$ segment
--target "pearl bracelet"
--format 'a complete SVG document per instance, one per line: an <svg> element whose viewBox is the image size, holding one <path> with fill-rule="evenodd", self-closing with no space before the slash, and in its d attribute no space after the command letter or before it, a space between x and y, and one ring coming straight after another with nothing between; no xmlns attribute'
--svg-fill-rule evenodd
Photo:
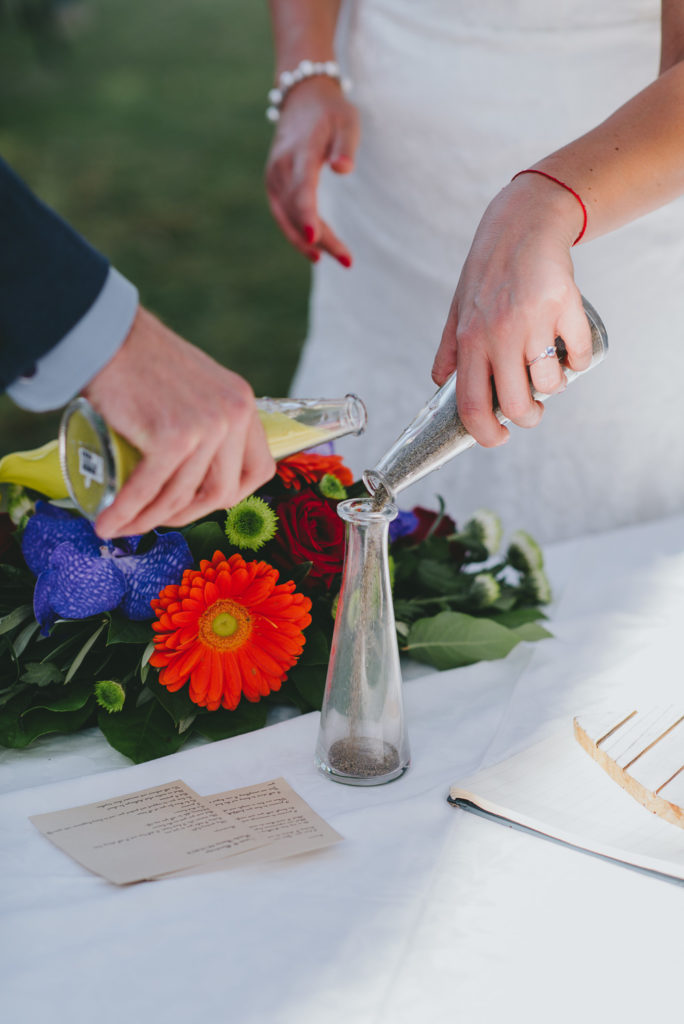
<svg viewBox="0 0 684 1024"><path fill-rule="evenodd" d="M348 92L351 87L350 81L343 77L337 61L314 62L304 58L293 71L284 71L278 76L277 85L269 91L268 96L269 105L266 111L266 118L270 121L275 123L279 120L282 106L287 95L292 88L301 81L316 76L325 76L338 81L344 93Z"/></svg>

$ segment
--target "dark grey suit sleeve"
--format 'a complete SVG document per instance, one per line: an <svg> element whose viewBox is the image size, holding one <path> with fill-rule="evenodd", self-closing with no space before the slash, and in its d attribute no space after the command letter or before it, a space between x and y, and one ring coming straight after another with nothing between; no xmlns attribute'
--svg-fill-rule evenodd
<svg viewBox="0 0 684 1024"><path fill-rule="evenodd" d="M109 262L57 215L35 196L4 161L0 158L0 390L4 390L17 378L31 373L38 361L58 344L82 318L94 303L103 288L109 272Z"/></svg>

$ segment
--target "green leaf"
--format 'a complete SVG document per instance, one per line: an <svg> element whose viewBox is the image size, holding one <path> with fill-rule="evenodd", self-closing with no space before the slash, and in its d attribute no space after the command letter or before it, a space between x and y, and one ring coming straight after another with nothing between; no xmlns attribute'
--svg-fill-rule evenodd
<svg viewBox="0 0 684 1024"><path fill-rule="evenodd" d="M465 597L470 586L470 579L451 564L430 559L423 559L418 566L416 576L418 585L425 589L428 593L443 594L453 596L456 600L462 593Z"/></svg>
<svg viewBox="0 0 684 1024"><path fill-rule="evenodd" d="M418 618L424 617L425 610L424 606L415 604L409 600L395 598L393 603L394 607L395 620L410 624Z"/></svg>
<svg viewBox="0 0 684 1024"><path fill-rule="evenodd" d="M197 716L194 725L194 731L213 741L227 738L259 729L266 725L267 706L264 702L252 703L247 701L243 698L236 709L232 711L222 709Z"/></svg>
<svg viewBox="0 0 684 1024"><path fill-rule="evenodd" d="M362 479L359 479L346 488L347 492L348 498L355 498L357 497L368 498L369 493Z"/></svg>
<svg viewBox="0 0 684 1024"><path fill-rule="evenodd" d="M107 647L118 643L129 644L148 644L152 636L151 621L133 621L115 613L108 613L109 625L106 642Z"/></svg>
<svg viewBox="0 0 684 1024"><path fill-rule="evenodd" d="M172 719L156 700L150 700L140 706L125 707L121 712L111 715L104 712L98 714L97 722L109 744L136 763L140 763L176 752L186 740L189 734L179 734Z"/></svg>
<svg viewBox="0 0 684 1024"><path fill-rule="evenodd" d="M7 703L15 698L15 697L29 689L25 683L18 682L14 682L0 693L0 708L4 707Z"/></svg>
<svg viewBox="0 0 684 1024"><path fill-rule="evenodd" d="M40 623L33 621L27 624L17 635L12 644L15 657L20 658L37 632L40 630Z"/></svg>
<svg viewBox="0 0 684 1024"><path fill-rule="evenodd" d="M84 660L86 656L95 643L107 624L106 618L99 626L82 647L72 662L64 680L65 684L71 680Z"/></svg>
<svg viewBox="0 0 684 1024"><path fill-rule="evenodd" d="M2 636L0 639L0 689L10 686L18 680L20 667L14 652L12 645L7 636Z"/></svg>
<svg viewBox="0 0 684 1024"><path fill-rule="evenodd" d="M24 604L17 607L12 611L5 615L0 620L0 636L10 632L28 619L33 617L33 607L29 604Z"/></svg>
<svg viewBox="0 0 684 1024"><path fill-rule="evenodd" d="M453 556L449 541L446 537L440 537L428 536L415 547L421 563L428 559L443 562L453 562Z"/></svg>
<svg viewBox="0 0 684 1024"><path fill-rule="evenodd" d="M292 696L293 701L302 711L307 712L311 710L320 710L324 694L327 671L327 662L326 664L306 666L297 666L291 670L284 685ZM301 699L296 699L293 688Z"/></svg>
<svg viewBox="0 0 684 1024"><path fill-rule="evenodd" d="M500 624L510 628L517 628L518 626L533 622L539 619L546 619L544 612L538 607L527 606L518 608L498 614L489 616Z"/></svg>
<svg viewBox="0 0 684 1024"><path fill-rule="evenodd" d="M410 583L420 563L420 561L415 548L403 548L394 546L392 549L392 556L395 561L395 589L399 589L402 585L406 588L410 587Z"/></svg>
<svg viewBox="0 0 684 1024"><path fill-rule="evenodd" d="M324 630L314 622L305 630L306 643L297 663L297 666L306 666L327 665L330 653L330 640Z"/></svg>
<svg viewBox="0 0 684 1024"><path fill-rule="evenodd" d="M47 652L41 660L45 662L52 661L56 664L61 664L66 672L71 659L67 658L61 661L62 656L68 651L73 650L84 642L92 626L93 621L100 621L89 619L87 620L80 620L62 621L54 627L50 637L38 637L42 648L44 644ZM60 639L66 633L65 639Z"/></svg>
<svg viewBox="0 0 684 1024"><path fill-rule="evenodd" d="M34 686L43 687L47 686L53 683L62 683L64 680L64 674L53 662L30 662L25 665L20 677L21 681Z"/></svg>
<svg viewBox="0 0 684 1024"><path fill-rule="evenodd" d="M44 709L31 710L22 717L21 724L26 743L21 745L27 745L37 738L41 736L53 733L67 734L75 732L83 728L91 717L93 712L93 702L90 702L81 708L70 712L55 711Z"/></svg>
<svg viewBox="0 0 684 1024"><path fill-rule="evenodd" d="M432 665L441 670L467 665L483 660L494 660L505 657L522 639L518 634L490 619L472 617L459 612L444 611L433 617L420 619L411 626L404 652L419 661Z"/></svg>
<svg viewBox="0 0 684 1024"><path fill-rule="evenodd" d="M202 559L211 560L216 550L227 553L228 549L233 550L226 536L224 531L218 523L211 521L200 523L192 527L184 535L196 564Z"/></svg>
<svg viewBox="0 0 684 1024"><path fill-rule="evenodd" d="M0 615L4 615L13 611L20 605L31 604L35 585L35 577L27 569L2 563L0 563Z"/></svg>
<svg viewBox="0 0 684 1024"><path fill-rule="evenodd" d="M148 679L146 683L146 688L162 706L171 717L181 732L180 726L189 718L196 716L201 710L198 705L191 701L188 695L188 687L186 686L175 692L171 692L158 682L158 676L155 671Z"/></svg>
<svg viewBox="0 0 684 1024"><path fill-rule="evenodd" d="M426 536L426 540L429 540L435 533L443 521L446 509L446 503L441 495L436 495L438 505L437 516L430 527Z"/></svg>
<svg viewBox="0 0 684 1024"><path fill-rule="evenodd" d="M11 701L0 711L0 744L9 747L22 749L28 746L38 737L52 733L71 733L84 727L91 718L93 710L93 702L88 701L81 707L74 710L55 711L42 707L33 707L34 694L33 690L26 690Z"/></svg>
<svg viewBox="0 0 684 1024"><path fill-rule="evenodd" d="M285 685L278 691L274 691L262 700L270 706L287 706L296 708L302 713L307 713L314 710L310 702L301 695L295 686L286 681Z"/></svg>
<svg viewBox="0 0 684 1024"><path fill-rule="evenodd" d="M554 635L536 622L529 622L513 628L513 630L523 641L536 641L552 637Z"/></svg>
<svg viewBox="0 0 684 1024"><path fill-rule="evenodd" d="M89 700L92 707L93 688L90 680L84 680L77 684L73 684L69 687L61 687L56 691L52 690L52 696L39 697L21 717L23 722L28 714L32 714L34 710L39 709L61 713L75 711L83 708Z"/></svg>
<svg viewBox="0 0 684 1024"><path fill-rule="evenodd" d="M502 592L495 602L491 605L489 611L495 611L508 612L514 609L518 600L517 591L513 588L502 582Z"/></svg>
<svg viewBox="0 0 684 1024"><path fill-rule="evenodd" d="M147 681L152 668L149 664L149 660L154 651L154 644L151 640L146 647L141 657L139 670L140 674L140 680L144 686Z"/></svg>
<svg viewBox="0 0 684 1024"><path fill-rule="evenodd" d="M136 549L136 556L140 556L150 551L154 547L157 542L157 537L156 532L153 530L144 534L141 538ZM166 532L163 527L160 532Z"/></svg>
<svg viewBox="0 0 684 1024"><path fill-rule="evenodd" d="M19 719L20 714L29 707L32 697L31 691L25 687L24 692L16 693L0 710L0 745L7 747L18 748L27 746L30 740L26 738Z"/></svg>
<svg viewBox="0 0 684 1024"><path fill-rule="evenodd" d="M308 575L313 567L313 562L309 561L305 561L291 568L280 571L280 582L290 581L294 582L295 586L299 586Z"/></svg>
<svg viewBox="0 0 684 1024"><path fill-rule="evenodd" d="M485 545L478 541L469 528L462 531L458 531L452 534L447 538L449 542L459 544L462 549L462 556L464 563L471 564L476 564L486 562L490 557L490 553Z"/></svg>

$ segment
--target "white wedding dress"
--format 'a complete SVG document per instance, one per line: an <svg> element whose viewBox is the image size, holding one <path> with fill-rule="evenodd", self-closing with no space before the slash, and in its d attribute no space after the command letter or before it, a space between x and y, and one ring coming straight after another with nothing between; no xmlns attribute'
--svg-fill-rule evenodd
<svg viewBox="0 0 684 1024"><path fill-rule="evenodd" d="M346 179L325 173L320 188L320 209L353 252L354 267L347 271L327 257L315 268L308 335L291 393L327 397L354 390L366 401L370 421L366 435L338 443L355 474L373 465L434 391L429 371L463 261L485 206L516 172L593 127L656 76L659 57L659 4L654 0L344 0L337 51L362 117L362 138L356 171ZM507 530L525 528L546 542L684 510L684 447L679 426L684 369L684 199L617 231L573 250L576 282L605 321L611 346L607 361L548 402L542 424L530 431L515 429L508 444L498 449L473 448L401 494L399 506L435 505L438 492L458 522L483 505L500 512Z"/></svg>

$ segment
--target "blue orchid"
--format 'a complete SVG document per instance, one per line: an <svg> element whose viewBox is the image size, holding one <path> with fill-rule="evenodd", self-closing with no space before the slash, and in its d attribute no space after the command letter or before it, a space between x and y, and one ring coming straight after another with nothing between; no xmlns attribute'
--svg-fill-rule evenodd
<svg viewBox="0 0 684 1024"><path fill-rule="evenodd" d="M149 603L166 585L180 582L183 571L193 565L193 557L183 536L175 531L157 533L154 545L142 554L136 554L142 536L134 536L105 541L97 536L91 523L47 502L39 501L25 529L22 540L22 551L28 566L37 577L34 593L34 613L45 636L57 618L80 619L105 611L119 609L130 620L145 620L155 617Z"/></svg>
<svg viewBox="0 0 684 1024"><path fill-rule="evenodd" d="M410 535L418 527L419 521L417 516L412 511L404 510L400 510L396 518L389 524L389 541L392 543L402 537Z"/></svg>

